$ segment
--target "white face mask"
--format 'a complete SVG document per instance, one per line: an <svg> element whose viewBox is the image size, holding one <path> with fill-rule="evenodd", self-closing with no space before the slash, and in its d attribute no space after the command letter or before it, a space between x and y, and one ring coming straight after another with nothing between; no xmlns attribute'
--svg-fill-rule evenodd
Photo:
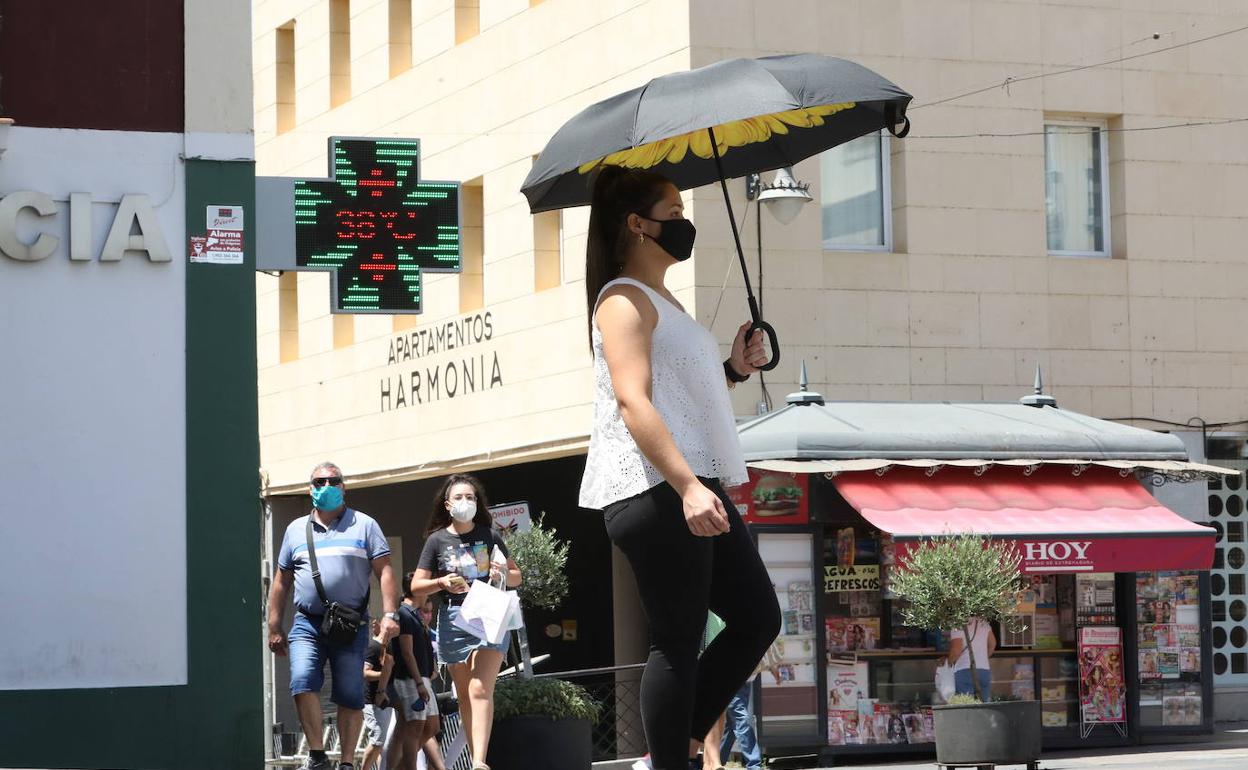
<svg viewBox="0 0 1248 770"><path fill-rule="evenodd" d="M477 509L475 500L470 500L462 498L451 503L450 514L454 520L462 523L470 521L475 517Z"/></svg>

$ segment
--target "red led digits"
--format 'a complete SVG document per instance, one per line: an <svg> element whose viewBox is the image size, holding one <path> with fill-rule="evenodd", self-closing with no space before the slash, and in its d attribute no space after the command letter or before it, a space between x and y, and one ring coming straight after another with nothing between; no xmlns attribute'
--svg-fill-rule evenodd
<svg viewBox="0 0 1248 770"><path fill-rule="evenodd" d="M334 312L419 313L422 306L422 273L427 272L458 272L461 268L459 233L459 184L451 182L422 182L419 173L419 143L415 140L334 139L330 141L331 178L322 180L295 180L296 263L300 268L333 270Z"/></svg>

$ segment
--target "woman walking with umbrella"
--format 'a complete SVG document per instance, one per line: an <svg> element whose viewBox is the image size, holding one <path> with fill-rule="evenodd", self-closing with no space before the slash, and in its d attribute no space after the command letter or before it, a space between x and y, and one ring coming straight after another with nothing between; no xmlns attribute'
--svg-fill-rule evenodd
<svg viewBox="0 0 1248 770"><path fill-rule="evenodd" d="M870 70L845 60L808 54L725 61L663 77L585 108L559 129L538 158L522 189L534 213L590 203L586 285L596 383L594 428L581 490L581 506L603 510L608 533L632 564L650 627L651 651L642 682L643 721L654 767L667 770L682 767L779 632L779 609L767 572L723 486L747 480L726 388L759 370L768 371L780 362L777 332L762 319L750 282L725 179L784 167L865 134L885 128L899 138L907 133L909 94ZM691 256L696 229L684 217L679 190L719 181L745 283L751 318L737 333L729 360L720 363L715 339L687 314L663 284L668 267ZM726 621L726 628L698 660L698 644L708 607ZM770 341L770 360L763 349L762 334Z"/></svg>
<svg viewBox="0 0 1248 770"><path fill-rule="evenodd" d="M603 510L607 533L632 564L649 624L650 654L642 679L641 708L652 762L656 770L682 769L780 631L780 612L768 575L741 518L722 488L748 480L727 391L767 361L760 332L747 339L750 321L739 328L729 359L720 363L716 339L686 313L663 283L667 269L691 255L696 229L684 216L678 189L658 174L607 166L597 172L587 246L587 295L596 383L595 423L579 500L583 507ZM725 628L699 659L698 653L708 608L725 620Z"/></svg>

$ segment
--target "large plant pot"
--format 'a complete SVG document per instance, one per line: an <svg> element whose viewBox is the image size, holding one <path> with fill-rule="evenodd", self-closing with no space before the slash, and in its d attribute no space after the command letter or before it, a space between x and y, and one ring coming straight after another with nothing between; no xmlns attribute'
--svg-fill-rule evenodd
<svg viewBox="0 0 1248 770"><path fill-rule="evenodd" d="M969 766L1001 764L1032 764L1038 761L1041 753L1041 704L1037 701L1010 701L979 704L934 706L933 710L936 744L937 762L942 765Z"/></svg>
<svg viewBox="0 0 1248 770"><path fill-rule="evenodd" d="M537 767L546 770L586 770L592 766L592 735L590 721L582 719L554 719L538 716L507 717L494 723L489 746L487 762L492 770L532 770Z"/></svg>

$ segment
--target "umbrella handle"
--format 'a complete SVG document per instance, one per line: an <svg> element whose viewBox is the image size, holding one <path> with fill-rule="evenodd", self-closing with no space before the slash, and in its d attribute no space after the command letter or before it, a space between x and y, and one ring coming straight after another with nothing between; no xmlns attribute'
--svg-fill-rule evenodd
<svg viewBox="0 0 1248 770"><path fill-rule="evenodd" d="M753 335L755 331L760 330L764 332L768 338L772 354L772 359L756 368L762 371L770 371L776 368L780 361L780 347L775 329L768 323L761 320L753 322L745 338L748 339Z"/></svg>
<svg viewBox="0 0 1248 770"><path fill-rule="evenodd" d="M758 368L762 371L772 371L780 362L780 352L777 334L772 326L761 319L760 308L752 290L748 271L734 214L718 147L713 128L708 127L707 130L723 195L742 272L752 324L746 336L747 341L756 330L762 330L768 336L773 358Z"/></svg>

